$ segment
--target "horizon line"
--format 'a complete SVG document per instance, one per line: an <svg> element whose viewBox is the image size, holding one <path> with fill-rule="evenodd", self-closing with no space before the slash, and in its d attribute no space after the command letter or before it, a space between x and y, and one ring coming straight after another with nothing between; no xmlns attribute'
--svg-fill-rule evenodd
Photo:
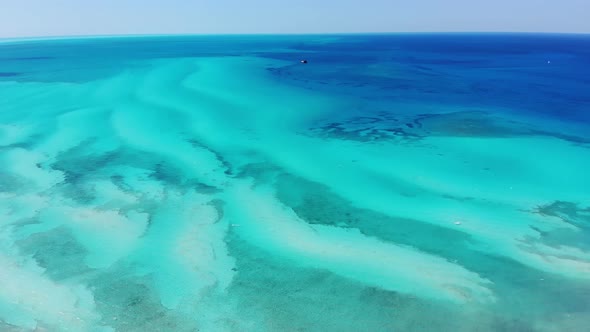
<svg viewBox="0 0 590 332"><path fill-rule="evenodd" d="M392 31L388 32L316 32L294 33L289 32L277 33L273 32L237 33L164 33L160 34L156 33L134 34L83 34L61 35L35 36L9 37L0 37L0 43L59 40L93 39L124 38L138 38L161 37L203 37L207 36L211 37L216 36L314 36L335 36L358 35L402 35L406 34L421 35L434 35L453 34L457 35L461 34L516 35L590 35L590 32L560 32L538 31L414 31Z"/></svg>

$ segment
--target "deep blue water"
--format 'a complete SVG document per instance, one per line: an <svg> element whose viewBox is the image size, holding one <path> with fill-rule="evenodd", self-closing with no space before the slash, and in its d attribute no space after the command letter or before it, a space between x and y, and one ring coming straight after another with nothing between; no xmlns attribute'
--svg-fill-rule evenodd
<svg viewBox="0 0 590 332"><path fill-rule="evenodd" d="M339 81L337 86L323 87L341 93L348 87L368 98L378 98L391 101L430 101L440 103L462 103L477 106L493 106L511 108L536 114L590 122L590 35L539 34L384 34L379 35L291 36L243 36L163 37L62 40L51 41L51 47L44 41L3 45L0 57L0 80L31 80L76 82L91 80L122 70L131 62L143 59L187 57L244 56L250 55L296 62L305 57L311 63L308 67L289 66L278 69L277 75L310 84L334 80ZM366 67L377 63L380 69L378 75L366 72ZM321 84L313 89L322 89Z"/></svg>

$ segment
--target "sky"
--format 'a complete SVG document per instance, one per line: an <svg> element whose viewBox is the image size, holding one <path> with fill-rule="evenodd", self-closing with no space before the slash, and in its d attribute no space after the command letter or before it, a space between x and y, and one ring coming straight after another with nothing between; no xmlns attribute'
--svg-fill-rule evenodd
<svg viewBox="0 0 590 332"><path fill-rule="evenodd" d="M142 34L281 33L418 32L477 32L481 31L516 32L561 32L590 33L590 0L281 0L58 0L0 0L0 38L15 37L85 35Z"/></svg>

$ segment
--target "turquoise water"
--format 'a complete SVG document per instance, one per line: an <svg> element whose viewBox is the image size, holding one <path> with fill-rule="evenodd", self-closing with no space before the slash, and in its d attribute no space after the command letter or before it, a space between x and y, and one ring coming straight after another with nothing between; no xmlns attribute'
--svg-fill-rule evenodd
<svg viewBox="0 0 590 332"><path fill-rule="evenodd" d="M0 331L584 331L590 323L590 104L590 36L543 35L408 35L352 36L202 36L15 41L0 43Z"/></svg>

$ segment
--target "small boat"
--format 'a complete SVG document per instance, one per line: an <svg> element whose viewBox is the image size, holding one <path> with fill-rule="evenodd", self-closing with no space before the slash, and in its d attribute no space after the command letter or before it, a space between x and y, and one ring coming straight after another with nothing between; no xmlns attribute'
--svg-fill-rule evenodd
<svg viewBox="0 0 590 332"><path fill-rule="evenodd" d="M308 60L304 60L306 59L299 61L303 64L307 64L308 62Z"/></svg>

